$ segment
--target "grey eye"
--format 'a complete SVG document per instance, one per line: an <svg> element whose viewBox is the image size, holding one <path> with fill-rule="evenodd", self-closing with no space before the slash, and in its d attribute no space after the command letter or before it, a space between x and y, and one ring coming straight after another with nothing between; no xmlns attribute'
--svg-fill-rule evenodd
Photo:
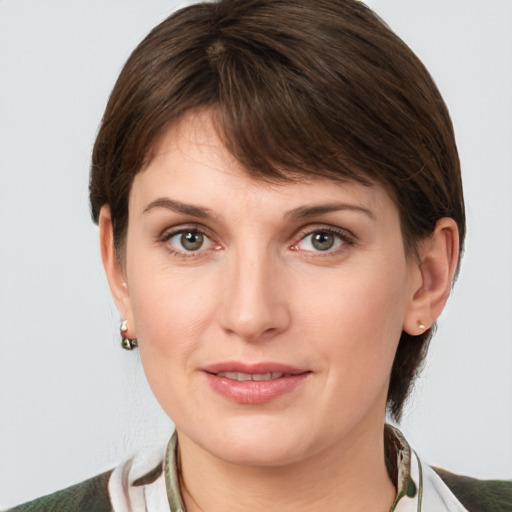
<svg viewBox="0 0 512 512"><path fill-rule="evenodd" d="M201 233L195 232L184 232L180 234L182 235L177 235L181 238L179 240L181 245L185 250L190 251L195 251L201 249L204 243L204 237Z"/></svg>
<svg viewBox="0 0 512 512"><path fill-rule="evenodd" d="M307 252L326 252L335 250L342 246L345 242L341 235L327 230L324 231L321 230L312 232L307 235L297 244L297 248Z"/></svg>
<svg viewBox="0 0 512 512"><path fill-rule="evenodd" d="M206 249L212 244L208 237L199 231L187 230L182 230L174 233L167 238L167 243L177 251L185 253L188 252L196 252L200 250Z"/></svg>
<svg viewBox="0 0 512 512"><path fill-rule="evenodd" d="M334 234L326 232L316 232L311 235L311 245L316 249L320 251L325 251L331 249L334 245L336 240L336 236Z"/></svg>

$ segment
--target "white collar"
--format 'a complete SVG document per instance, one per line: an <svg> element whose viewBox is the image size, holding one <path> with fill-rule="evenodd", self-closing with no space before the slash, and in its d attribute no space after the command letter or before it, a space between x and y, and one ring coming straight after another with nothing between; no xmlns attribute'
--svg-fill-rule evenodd
<svg viewBox="0 0 512 512"><path fill-rule="evenodd" d="M117 467L111 474L108 488L114 512L186 512L181 498L177 466L177 437L174 433L167 447L153 452L141 452ZM390 512L468 512L432 468L422 463L416 453L409 446L399 431L393 429L402 448L397 457L399 470L398 481L412 480L416 490L413 496L404 495L398 498Z"/></svg>

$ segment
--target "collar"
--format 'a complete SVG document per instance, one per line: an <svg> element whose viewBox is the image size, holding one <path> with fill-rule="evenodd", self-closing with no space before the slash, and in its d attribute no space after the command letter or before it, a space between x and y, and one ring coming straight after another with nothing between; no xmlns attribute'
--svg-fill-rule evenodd
<svg viewBox="0 0 512 512"><path fill-rule="evenodd" d="M178 442L176 431L172 436L165 450L161 450L148 454L144 452L123 463L114 470L109 481L109 492L114 512L186 512L181 495L179 481L179 461ZM397 495L389 512L468 512L456 498L439 476L428 466L422 463L415 452L411 449L402 433L397 428L386 424L384 431L384 441L386 462L389 474L397 489Z"/></svg>
<svg viewBox="0 0 512 512"><path fill-rule="evenodd" d="M397 495L389 512L468 512L457 499L446 485L430 466L423 464L415 451L411 449L403 434L396 427L386 424L384 433L385 455L389 474L397 489Z"/></svg>

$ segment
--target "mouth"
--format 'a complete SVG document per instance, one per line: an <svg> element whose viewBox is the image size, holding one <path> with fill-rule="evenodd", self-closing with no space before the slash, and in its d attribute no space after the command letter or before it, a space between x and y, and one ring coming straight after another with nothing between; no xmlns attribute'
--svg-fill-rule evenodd
<svg viewBox="0 0 512 512"><path fill-rule="evenodd" d="M213 365L203 369L210 387L218 394L232 402L252 405L263 404L295 391L305 382L313 372L281 364L267 363L252 365L240 363L222 363L217 365Z"/></svg>
<svg viewBox="0 0 512 512"><path fill-rule="evenodd" d="M280 372L254 373L256 374L245 373L239 372L220 372L214 375L222 377L240 382L253 381L267 381L282 378L286 376L293 375Z"/></svg>

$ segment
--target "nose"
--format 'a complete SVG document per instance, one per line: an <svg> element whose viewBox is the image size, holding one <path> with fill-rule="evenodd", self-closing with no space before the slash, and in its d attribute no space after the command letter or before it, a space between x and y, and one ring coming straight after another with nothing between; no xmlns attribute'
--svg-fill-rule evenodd
<svg viewBox="0 0 512 512"><path fill-rule="evenodd" d="M288 328L291 320L286 296L287 290L284 284L283 268L269 256L261 253L250 256L246 253L237 255L235 262L231 262L230 269L225 277L223 288L223 299L220 312L220 322L223 329L230 334L235 335L247 341L265 341L271 339Z"/></svg>

